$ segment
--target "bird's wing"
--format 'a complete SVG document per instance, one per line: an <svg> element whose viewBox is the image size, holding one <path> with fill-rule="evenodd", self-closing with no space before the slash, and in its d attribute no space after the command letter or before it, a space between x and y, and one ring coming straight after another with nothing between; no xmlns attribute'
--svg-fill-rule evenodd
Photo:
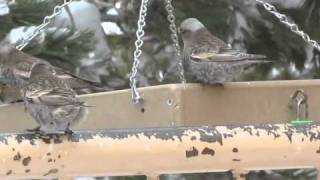
<svg viewBox="0 0 320 180"><path fill-rule="evenodd" d="M191 51L189 55L191 59L191 60L200 61L202 60L209 61L213 59L213 57L217 57L219 60L223 54L221 54L221 49L230 49L230 47L223 41L217 37L212 35L210 32L205 29L202 30L199 30L202 32L198 32L197 36L193 39L194 42L192 43L190 47Z"/></svg>
<svg viewBox="0 0 320 180"><path fill-rule="evenodd" d="M40 63L49 64L51 64L50 63L44 60L30 55L22 52L14 48L11 48L12 54L15 61L14 65L12 70L13 74L18 81L19 83L23 82L28 82L31 74L31 70L34 64ZM58 77L62 79L73 89L78 93L83 94L85 93L109 91L111 89L103 86L98 83L97 83L80 78L72 74L67 72L60 68L56 67L53 68L56 72Z"/></svg>
<svg viewBox="0 0 320 180"><path fill-rule="evenodd" d="M42 102L43 103L47 105L57 106L64 105L68 105L77 104L78 102L76 99L75 93L70 89L71 90L63 89L54 89L49 93L47 94L40 97L40 98Z"/></svg>
<svg viewBox="0 0 320 180"><path fill-rule="evenodd" d="M58 88L48 89L50 88L38 90L36 89L33 90L29 88L25 93L25 98L33 103L43 104L45 105L54 106L69 105L77 103L76 99L75 98L75 93L70 89Z"/></svg>
<svg viewBox="0 0 320 180"><path fill-rule="evenodd" d="M192 60L197 61L205 61L224 62L230 62L248 60L253 60L264 59L267 57L263 55L249 54L245 53L235 49L228 47L224 47L222 48L221 48L215 52L210 51L208 52L203 51L201 52L195 53L193 52L190 56Z"/></svg>
<svg viewBox="0 0 320 180"><path fill-rule="evenodd" d="M77 94L83 94L97 92L103 92L112 90L111 88L105 87L100 84L96 82L94 82L84 79L72 74L65 71L60 68L56 67L54 67L55 70L59 78L64 80L71 88L77 92Z"/></svg>
<svg viewBox="0 0 320 180"><path fill-rule="evenodd" d="M47 61L37 58L31 55L25 53L14 48L12 50L11 56L15 75L23 77L28 79L30 77L30 73L32 68L35 64L49 64Z"/></svg>
<svg viewBox="0 0 320 180"><path fill-rule="evenodd" d="M19 84L20 86L24 86L25 85L30 81L31 75L31 71L34 66L38 64L46 64L51 65L47 62L42 60L38 60L34 58L30 57L30 58L25 60L25 61L22 60L16 63L12 68L12 73L15 79ZM30 59L31 58L33 59Z"/></svg>
<svg viewBox="0 0 320 180"><path fill-rule="evenodd" d="M31 63L27 61L22 61L20 62L19 62L13 67L12 72L14 76L17 80L27 82L29 80L31 72L31 70L33 63Z"/></svg>
<svg viewBox="0 0 320 180"><path fill-rule="evenodd" d="M40 97L49 93L50 93L51 90L49 89L40 89L36 87L38 86L30 85L26 87L25 87L22 89L23 93L23 98L28 101L32 103L41 103L40 98Z"/></svg>
<svg viewBox="0 0 320 180"><path fill-rule="evenodd" d="M196 61L205 61L226 62L230 62L248 60L255 59L263 59L266 57L261 55L248 54L240 51L231 47L223 41L217 37L212 35L209 31L205 30L202 30L198 35L196 39L194 39L193 47L191 48L192 50L190 54L190 59Z"/></svg>

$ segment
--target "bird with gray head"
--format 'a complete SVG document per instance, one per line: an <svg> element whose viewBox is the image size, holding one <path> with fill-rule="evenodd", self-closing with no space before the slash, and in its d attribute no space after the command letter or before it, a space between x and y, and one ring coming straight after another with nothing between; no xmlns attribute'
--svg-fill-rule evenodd
<svg viewBox="0 0 320 180"><path fill-rule="evenodd" d="M271 61L261 60L267 58L264 55L248 54L232 48L223 41L217 37L211 34L206 28L198 19L194 18L188 18L181 23L179 30L183 40L184 48L182 54L185 66L190 73L200 82L206 84L222 84L225 82L229 82L240 76L245 70L247 68L252 65L262 63L266 63Z"/></svg>
<svg viewBox="0 0 320 180"><path fill-rule="evenodd" d="M28 83L30 76L31 69L34 64L41 63L50 65L48 62L42 59L34 57L28 54L22 52L18 50L13 47L6 41L2 41L0 44L0 84L6 84L8 89L19 87L24 87ZM77 94L84 94L98 92L102 92L111 90L110 88L104 87L98 83L89 81L66 72L60 68L52 66L56 72L56 73L59 78L64 80L72 89L76 91ZM10 100L13 99L19 99L19 98L2 97L6 94L1 94L1 98ZM9 96L14 95L13 93ZM20 95L16 94L17 97ZM5 103L10 103L6 101Z"/></svg>
<svg viewBox="0 0 320 180"><path fill-rule="evenodd" d="M82 102L76 94L64 80L59 78L55 74L54 68L50 65L41 63L38 63L33 66L31 70L30 81L26 86L22 88L21 92L25 105L26 110L30 113L33 118L39 125L35 130L46 133L47 134L51 133L55 133L59 131L63 131L67 133L73 132L69 128L77 124L84 118L87 113L87 107L84 102Z"/></svg>

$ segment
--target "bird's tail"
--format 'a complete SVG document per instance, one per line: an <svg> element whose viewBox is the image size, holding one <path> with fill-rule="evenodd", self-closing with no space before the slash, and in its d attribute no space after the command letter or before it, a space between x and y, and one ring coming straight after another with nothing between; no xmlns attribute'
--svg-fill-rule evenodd
<svg viewBox="0 0 320 180"><path fill-rule="evenodd" d="M60 68L56 67L55 68L56 73L57 71L57 76L61 79L63 79L78 95L81 94L87 94L91 93L104 92L112 90L113 89L102 85L99 83L84 79L72 74L65 71Z"/></svg>
<svg viewBox="0 0 320 180"><path fill-rule="evenodd" d="M254 54L247 54L248 61L249 60L260 60L268 58L264 55Z"/></svg>
<svg viewBox="0 0 320 180"><path fill-rule="evenodd" d="M272 61L268 60L265 59L268 58L264 55L254 54L248 54L248 59L246 59L252 63L272 63Z"/></svg>
<svg viewBox="0 0 320 180"><path fill-rule="evenodd" d="M273 63L273 61L267 60L249 60L251 59L247 60L251 63Z"/></svg>
<svg viewBox="0 0 320 180"><path fill-rule="evenodd" d="M85 102L81 101L79 103L78 101L78 106L85 107L94 107L96 106L91 106L86 104Z"/></svg>
<svg viewBox="0 0 320 180"><path fill-rule="evenodd" d="M82 85L74 85L72 88L79 94L98 93L96 92L105 92L113 90L112 88L105 86L101 85L100 83L94 82L87 80L83 79L79 79L76 81L81 81L80 84Z"/></svg>
<svg viewBox="0 0 320 180"><path fill-rule="evenodd" d="M266 60L254 60L248 59L250 60L246 61L250 63L246 63L246 64L244 68L246 70L247 70L254 66L259 64L263 64L272 63L272 61Z"/></svg>

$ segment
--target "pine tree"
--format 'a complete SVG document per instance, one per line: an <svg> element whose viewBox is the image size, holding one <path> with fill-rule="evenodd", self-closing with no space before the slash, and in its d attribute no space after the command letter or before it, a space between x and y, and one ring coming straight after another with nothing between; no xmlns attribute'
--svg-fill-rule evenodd
<svg viewBox="0 0 320 180"><path fill-rule="evenodd" d="M74 73L77 67L79 67L81 58L87 55L93 48L95 42L93 38L92 32L88 31L78 31L71 27L62 33L56 32L60 29L55 29L52 31L45 31L45 38L42 43L30 43L24 50L24 51L33 55L44 59L48 61L52 64ZM1 39L13 29L23 26L36 26L42 23L44 17L51 14L55 6L63 3L64 2L61 0L39 1L29 0L17 0L15 4L10 5L10 12L7 16L0 17L0 37Z"/></svg>

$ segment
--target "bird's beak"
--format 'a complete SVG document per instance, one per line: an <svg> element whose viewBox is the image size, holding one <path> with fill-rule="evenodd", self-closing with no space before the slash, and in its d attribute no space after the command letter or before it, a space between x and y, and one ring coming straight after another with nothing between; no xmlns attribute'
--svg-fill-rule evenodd
<svg viewBox="0 0 320 180"><path fill-rule="evenodd" d="M178 34L181 34L181 28L179 26L177 30Z"/></svg>

